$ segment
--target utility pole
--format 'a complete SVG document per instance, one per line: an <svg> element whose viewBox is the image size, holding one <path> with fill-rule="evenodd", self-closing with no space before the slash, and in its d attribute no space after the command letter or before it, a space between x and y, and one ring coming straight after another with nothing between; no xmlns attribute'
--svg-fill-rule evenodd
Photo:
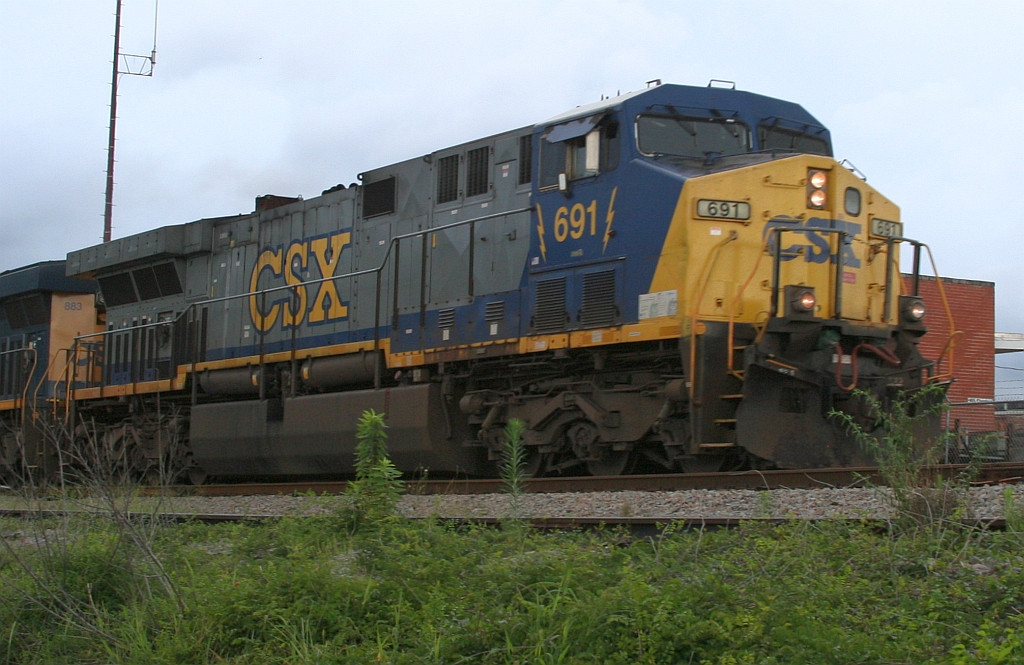
<svg viewBox="0 0 1024 665"><path fill-rule="evenodd" d="M156 60L156 33L158 0L155 1L153 50L149 56L126 54L120 53L120 37L122 0L116 0L115 24L113 58L109 128L103 242L110 242L112 234L112 224L116 126L116 114L119 74L125 74L151 77ZM122 57L124 61L122 69L121 64Z"/></svg>

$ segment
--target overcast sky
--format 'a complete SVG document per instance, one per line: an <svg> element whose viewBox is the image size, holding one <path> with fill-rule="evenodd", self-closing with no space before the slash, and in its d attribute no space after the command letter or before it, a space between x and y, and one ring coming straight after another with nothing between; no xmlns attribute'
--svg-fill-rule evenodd
<svg viewBox="0 0 1024 665"><path fill-rule="evenodd" d="M456 0L352 2L345 0L163 0L159 5L156 66L153 77L121 76L118 106L114 238L166 225L252 210L255 196L269 194L311 197L336 184L355 182L357 173L464 141L533 123L609 94L642 88L649 79L704 86L710 78L736 81L737 87L798 102L831 129L837 157L848 160L901 208L906 234L930 244L941 275L996 282L996 330L1024 333L1019 157L1024 154L1024 2L947 0L858 2L589 0L577 2ZM107 137L115 0L0 0L0 270L58 257L102 240ZM123 0L121 52L148 55L154 44L154 0ZM1024 370L997 371L997 393L1024 395ZM1024 353L999 356L996 365L1024 369Z"/></svg>

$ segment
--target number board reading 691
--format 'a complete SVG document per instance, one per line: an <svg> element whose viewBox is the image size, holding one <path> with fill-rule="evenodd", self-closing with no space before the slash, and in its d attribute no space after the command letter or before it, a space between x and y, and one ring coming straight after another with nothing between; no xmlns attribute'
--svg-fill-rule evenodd
<svg viewBox="0 0 1024 665"><path fill-rule="evenodd" d="M750 218L750 206L749 202L721 200L700 199L697 203L697 216L723 219L734 219L745 220Z"/></svg>

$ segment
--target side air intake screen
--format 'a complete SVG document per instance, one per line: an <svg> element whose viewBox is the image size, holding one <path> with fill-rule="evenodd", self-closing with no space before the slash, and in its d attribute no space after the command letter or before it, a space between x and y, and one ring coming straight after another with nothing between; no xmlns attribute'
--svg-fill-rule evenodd
<svg viewBox="0 0 1024 665"><path fill-rule="evenodd" d="M394 176L386 179L363 185L363 217L367 218L387 214L394 213L396 209L396 180Z"/></svg>
<svg viewBox="0 0 1024 665"><path fill-rule="evenodd" d="M489 147L482 147L468 151L467 156L467 171L466 196L471 197L487 193L489 186Z"/></svg>
<svg viewBox="0 0 1024 665"><path fill-rule="evenodd" d="M458 179L459 155L450 155L439 160L437 172L437 195L436 202L440 204L457 200L458 196Z"/></svg>
<svg viewBox="0 0 1024 665"><path fill-rule="evenodd" d="M532 135L521 136L519 143L519 163L518 167L519 171L518 180L518 185L524 185L530 183L532 178Z"/></svg>
<svg viewBox="0 0 1024 665"><path fill-rule="evenodd" d="M583 282L582 305L580 313L580 321L582 325L587 327L612 325L616 322L617 314L615 299L615 273L611 270L591 273L583 275Z"/></svg>
<svg viewBox="0 0 1024 665"><path fill-rule="evenodd" d="M536 332L553 332L564 330L567 322L566 313L566 277L560 277L538 281L536 287L536 310L533 323Z"/></svg>

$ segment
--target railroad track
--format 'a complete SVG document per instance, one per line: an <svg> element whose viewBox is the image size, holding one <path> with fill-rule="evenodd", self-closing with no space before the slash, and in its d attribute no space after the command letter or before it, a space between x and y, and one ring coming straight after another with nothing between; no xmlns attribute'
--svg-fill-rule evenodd
<svg viewBox="0 0 1024 665"><path fill-rule="evenodd" d="M733 529L744 523L777 524L789 523L796 519L802 519L809 522L822 521L839 521L864 522L864 518L743 517L721 517L683 518L670 516L652 517L609 516L599 517L571 516L567 517L531 517L518 520L531 528L540 531L570 531L584 529L622 529L633 537L650 537L662 533L667 527L691 529ZM210 524L237 522L261 522L281 518L276 514L191 513L159 513L158 518L165 523L199 522ZM68 516L67 510L11 509L2 508L0 512L0 517L30 520L63 517ZM451 524L480 525L499 527L503 524L508 524L508 518L482 517L442 518L432 517L406 518L416 520L432 519ZM1001 517L973 520L964 519L959 521L965 526L990 530L1004 530L1007 525L1006 519ZM140 512L127 514L131 519L151 520L155 515ZM884 528L885 520L876 519L880 529Z"/></svg>
<svg viewBox="0 0 1024 665"><path fill-rule="evenodd" d="M523 521L535 528L549 530L596 527L620 527L640 536L656 533L666 524L692 528L727 528L748 521L770 522L797 519L863 519L877 509L857 503L856 512L836 512L836 506L877 499L878 494L867 487L880 484L876 469L820 469L814 470L614 477L549 478L528 480L525 488L534 507L523 513ZM128 514L141 519L217 522L270 519L287 514L313 514L324 507L314 497L342 493L347 486L342 482L268 483L150 488L142 493L154 496L136 505L137 487L125 499L133 505ZM431 480L406 483L406 518L441 519L449 523L499 524L508 519L507 496L501 480ZM993 464L975 470L973 493L983 492L989 507L1002 501L1003 488L982 486L1000 483L1019 483L1012 491L1024 502L1024 464ZM87 499L50 500L41 498L1 503L0 515L30 519L92 510ZM803 507L805 499L787 491L763 494L764 500L751 497L750 490L820 490L806 495L824 497L825 510L806 509L790 507L782 502L793 500ZM1002 528L1001 510L982 510L972 524L989 528ZM937 466L926 470L933 477L955 477L967 470L965 466ZM673 491L715 489L713 493L676 497ZM652 502L636 496L648 492Z"/></svg>
<svg viewBox="0 0 1024 665"><path fill-rule="evenodd" d="M525 480L523 490L529 493L596 492L601 491L671 491L701 489L734 490L811 489L825 487L852 487L884 484L878 468L846 468L787 470L593 477L550 477ZM151 488L146 491L198 496L294 495L310 493L331 495L343 493L348 484L343 481L301 481L222 484L165 488ZM424 495L488 494L504 492L505 481L498 479L436 479L406 481L406 493ZM972 482L977 484L1010 483L1024 480L1024 462L980 465ZM925 480L950 479L969 471L968 465L938 465L924 468Z"/></svg>

